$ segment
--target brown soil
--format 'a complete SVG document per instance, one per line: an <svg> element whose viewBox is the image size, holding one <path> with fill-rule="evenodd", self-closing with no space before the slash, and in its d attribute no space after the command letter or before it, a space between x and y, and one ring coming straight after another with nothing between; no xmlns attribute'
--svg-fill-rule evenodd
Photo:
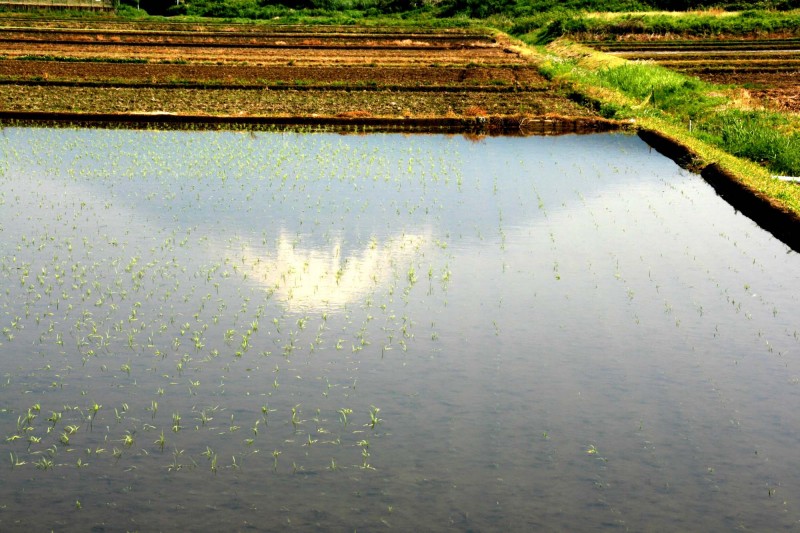
<svg viewBox="0 0 800 533"><path fill-rule="evenodd" d="M311 48L317 47L332 48L412 48L433 49L490 48L497 45L488 35L459 35L376 33L367 32L358 34L335 33L263 32L177 31L164 32L148 31L85 30L0 28L0 40L22 43L92 43L108 45L128 44L145 46L150 45L284 48L288 47Z"/></svg>
<svg viewBox="0 0 800 533"><path fill-rule="evenodd" d="M765 106L781 111L800 113L800 70L795 71L775 72L720 72L696 73L697 76L704 80L719 84L744 86L752 97L763 102Z"/></svg>
<svg viewBox="0 0 800 533"><path fill-rule="evenodd" d="M700 42L708 42L710 37L691 33L634 33L616 34L612 36L607 33L582 32L571 34L571 39L584 42L623 43L658 43L679 41ZM786 31L776 32L746 35L738 35L714 34L712 38L715 41L728 42L751 41L761 41L766 39L781 40L795 40L799 37L797 31Z"/></svg>
<svg viewBox="0 0 800 533"><path fill-rule="evenodd" d="M5 60L0 62L0 79L79 80L172 83L183 81L235 83L290 84L304 83L327 84L434 86L462 86L466 85L523 86L527 88L546 88L547 82L534 67L525 66L512 68L498 67L446 67L436 68L415 66L407 67L401 66L380 68L360 66L318 67L274 65L257 66L185 64L85 63L50 61L31 61Z"/></svg>
<svg viewBox="0 0 800 533"><path fill-rule="evenodd" d="M465 64L472 63L492 65L521 65L526 63L514 54L508 54L499 48L461 49L438 49L426 50L399 48L395 50L351 48L347 49L303 48L259 48L185 47L164 45L154 46L140 46L124 44L111 46L70 42L60 43L14 42L0 42L0 56L12 58L30 55L45 55L63 58L126 60L134 58L155 61L209 62L214 63L286 64L290 61L298 65L325 65L338 64L371 65L398 65Z"/></svg>
<svg viewBox="0 0 800 533"><path fill-rule="evenodd" d="M764 102L764 105L772 109L785 112L800 113L800 89L797 87L785 89L783 88L777 88L757 90L750 91L752 96Z"/></svg>
<svg viewBox="0 0 800 533"><path fill-rule="evenodd" d="M318 34L328 35L379 34L387 34L409 36L438 36L442 38L451 37L458 38L468 36L485 37L485 34L461 28L438 28L387 26L328 25L312 27L294 24L266 23L233 23L221 19L217 20L208 19L203 22L170 21L107 19L54 18L49 20L39 17L20 16L10 13L0 15L0 28L28 28L36 30L49 29L57 31L66 30L86 30L97 32L112 30L119 33L141 31L154 32L191 32L195 33L220 32L227 34L292 34L306 36Z"/></svg>
<svg viewBox="0 0 800 533"><path fill-rule="evenodd" d="M341 91L265 90L257 91L231 89L134 88L114 87L109 88L5 85L0 92L0 110L39 111L43 110L100 113L114 112L125 113L164 112L214 115L219 114L247 116L267 115L278 116L335 116L357 111L366 112L373 116L404 117L426 117L463 115L465 110L476 107L485 109L488 114L497 115L521 114L542 115L550 113L581 117L592 116L586 109L555 94L526 92L503 93L469 92L440 92Z"/></svg>
<svg viewBox="0 0 800 533"><path fill-rule="evenodd" d="M269 29L253 25L218 25L196 26L99 23L93 30L86 21L13 21L0 17L0 112L161 113L249 117L338 117L343 119L437 117L472 117L521 115L590 117L594 114L553 90L534 66L492 35L458 30L410 32L369 29L367 34L354 34L351 28L280 27Z"/></svg>

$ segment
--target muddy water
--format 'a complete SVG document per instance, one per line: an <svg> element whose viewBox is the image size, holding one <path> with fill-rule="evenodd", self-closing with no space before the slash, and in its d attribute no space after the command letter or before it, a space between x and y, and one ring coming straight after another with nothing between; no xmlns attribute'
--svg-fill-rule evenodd
<svg viewBox="0 0 800 533"><path fill-rule="evenodd" d="M103 131L5 128L0 137L0 326L0 456L6 461L0 486L0 529L82 531L233 530L558 530L619 529L664 531L792 528L800 518L797 444L800 425L800 305L798 256L732 210L697 176L684 172L631 135L471 139L435 136Z"/></svg>

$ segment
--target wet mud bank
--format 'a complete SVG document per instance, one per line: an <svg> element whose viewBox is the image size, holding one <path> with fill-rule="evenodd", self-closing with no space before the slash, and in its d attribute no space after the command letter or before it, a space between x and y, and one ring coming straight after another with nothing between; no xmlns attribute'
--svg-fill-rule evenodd
<svg viewBox="0 0 800 533"><path fill-rule="evenodd" d="M716 163L705 164L698 154L674 139L654 130L642 129L637 132L639 137L660 153L673 160L681 167L700 174L706 182L712 186L718 195L726 201L736 210L746 216L796 252L800 253L800 216L777 204L772 200L742 184L733 174Z"/></svg>
<svg viewBox="0 0 800 533"><path fill-rule="evenodd" d="M618 131L628 128L628 124L598 118L548 116L416 117L308 116L263 116L197 115L160 113L150 114L26 112L0 111L0 125L83 126L118 128L209 129L228 129L245 128L268 129L275 128L320 129L347 132L384 132L451 133L501 135L551 135Z"/></svg>

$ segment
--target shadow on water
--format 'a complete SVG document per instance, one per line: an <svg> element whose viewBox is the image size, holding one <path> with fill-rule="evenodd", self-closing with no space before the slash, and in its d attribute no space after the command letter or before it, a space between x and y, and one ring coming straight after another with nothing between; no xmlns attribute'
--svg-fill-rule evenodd
<svg viewBox="0 0 800 533"><path fill-rule="evenodd" d="M742 185L736 177L716 163L711 163L699 169L701 176L714 188L718 195L727 201L733 208L742 213L795 251L800 253L800 218L797 214L777 205L768 198L754 192ZM684 168L693 169L698 158L690 149L655 131L649 130L641 130L638 135L646 142Z"/></svg>

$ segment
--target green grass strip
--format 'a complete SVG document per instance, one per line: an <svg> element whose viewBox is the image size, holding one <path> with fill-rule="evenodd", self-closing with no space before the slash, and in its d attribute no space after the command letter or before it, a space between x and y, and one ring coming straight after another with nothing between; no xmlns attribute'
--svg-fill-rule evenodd
<svg viewBox="0 0 800 533"><path fill-rule="evenodd" d="M800 117L763 110L739 108L729 95L730 88L706 83L692 77L652 64L636 64L568 42L556 42L543 52L549 55L539 63L543 74L591 104L606 118L629 120L662 131L694 148L706 163L721 162L752 189L775 199L782 205L800 214L800 186L775 179L770 175L800 176Z"/></svg>

